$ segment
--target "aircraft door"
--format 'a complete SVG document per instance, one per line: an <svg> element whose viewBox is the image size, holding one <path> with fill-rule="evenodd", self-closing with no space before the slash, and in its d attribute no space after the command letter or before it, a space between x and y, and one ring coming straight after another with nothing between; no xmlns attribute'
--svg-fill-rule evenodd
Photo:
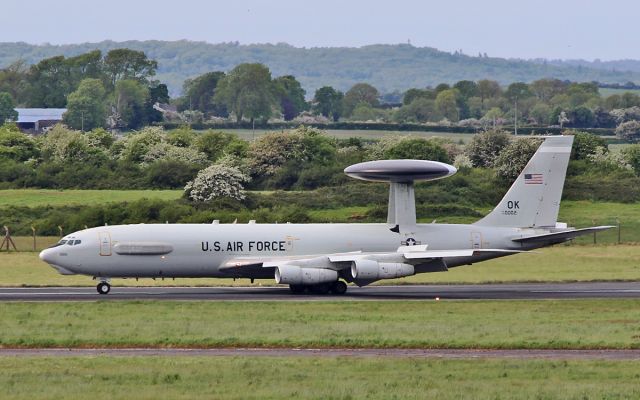
<svg viewBox="0 0 640 400"><path fill-rule="evenodd" d="M111 256L111 241L110 234L107 232L100 232L99 235L99 247L100 245L99 251L100 256Z"/></svg>
<svg viewBox="0 0 640 400"><path fill-rule="evenodd" d="M472 232L471 235L472 249L481 249L482 247L482 234L479 232Z"/></svg>

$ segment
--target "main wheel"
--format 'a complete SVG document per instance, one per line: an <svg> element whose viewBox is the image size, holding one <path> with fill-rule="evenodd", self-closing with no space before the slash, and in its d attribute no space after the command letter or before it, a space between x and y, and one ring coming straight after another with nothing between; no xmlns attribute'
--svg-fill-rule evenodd
<svg viewBox="0 0 640 400"><path fill-rule="evenodd" d="M105 295L109 293L110 291L110 287L109 283L105 282L100 282L97 286L97 292L102 295Z"/></svg>
<svg viewBox="0 0 640 400"><path fill-rule="evenodd" d="M290 285L290 291L295 294L301 294L305 292L306 288L304 285Z"/></svg>
<svg viewBox="0 0 640 400"><path fill-rule="evenodd" d="M323 294L328 294L331 288L331 285L326 283L321 283L323 284L317 284L310 287L310 291L314 294L325 295Z"/></svg>
<svg viewBox="0 0 640 400"><path fill-rule="evenodd" d="M332 293L337 295L341 295L346 293L348 287L346 283L342 281L337 281L333 283L331 287L331 291Z"/></svg>

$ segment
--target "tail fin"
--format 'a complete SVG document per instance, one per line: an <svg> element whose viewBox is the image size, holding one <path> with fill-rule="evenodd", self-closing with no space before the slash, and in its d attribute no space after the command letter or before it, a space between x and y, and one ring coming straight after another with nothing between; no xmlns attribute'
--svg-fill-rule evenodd
<svg viewBox="0 0 640 400"><path fill-rule="evenodd" d="M487 226L514 227L552 227L556 225L560 202L567 168L574 136L556 136L546 138L496 208L491 213L475 223L478 225Z"/></svg>

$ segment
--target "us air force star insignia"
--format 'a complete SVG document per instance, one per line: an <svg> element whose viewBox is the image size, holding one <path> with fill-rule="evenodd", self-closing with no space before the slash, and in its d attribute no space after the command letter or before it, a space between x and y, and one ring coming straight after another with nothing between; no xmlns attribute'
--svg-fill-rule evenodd
<svg viewBox="0 0 640 400"><path fill-rule="evenodd" d="M402 245L408 246L412 246L420 244L421 243L417 242L414 238L409 238L405 241L401 242Z"/></svg>

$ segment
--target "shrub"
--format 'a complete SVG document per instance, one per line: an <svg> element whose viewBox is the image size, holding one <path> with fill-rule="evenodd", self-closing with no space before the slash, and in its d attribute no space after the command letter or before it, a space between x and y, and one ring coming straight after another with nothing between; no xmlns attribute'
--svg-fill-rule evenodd
<svg viewBox="0 0 640 400"><path fill-rule="evenodd" d="M474 135L471 141L466 148L466 153L469 157L473 166L476 167L488 168L493 167L495 160L502 150L509 144L510 138L509 134L503 131L492 131L494 130L484 132Z"/></svg>
<svg viewBox="0 0 640 400"><path fill-rule="evenodd" d="M185 187L185 194L192 200L198 202L207 202L219 197L227 197L239 200L245 199L243 183L247 182L250 178L235 167L222 164L215 164L199 172L194 180L187 183Z"/></svg>

